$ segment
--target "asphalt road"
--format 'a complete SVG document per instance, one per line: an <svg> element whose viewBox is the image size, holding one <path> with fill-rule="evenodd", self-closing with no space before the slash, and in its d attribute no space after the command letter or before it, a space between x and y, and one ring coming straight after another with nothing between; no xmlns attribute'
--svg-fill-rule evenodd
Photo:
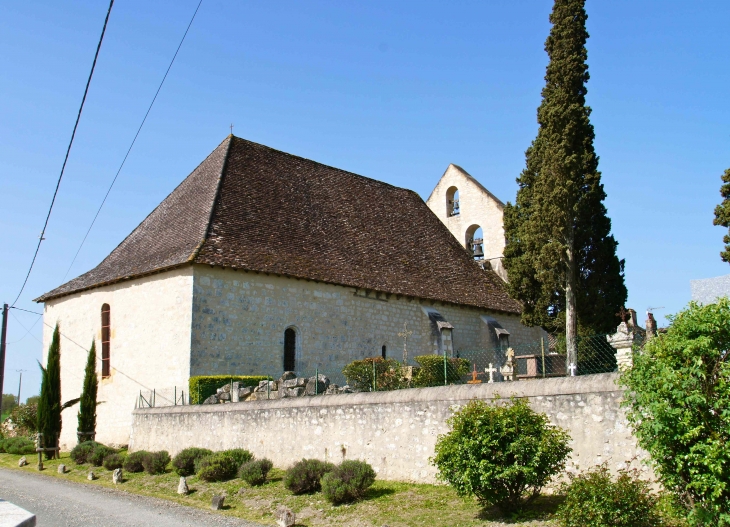
<svg viewBox="0 0 730 527"><path fill-rule="evenodd" d="M41 475L0 469L0 497L37 515L37 527L119 527L136 526L173 527L264 527L258 524L220 515L158 499L135 495L111 489L90 486Z"/></svg>

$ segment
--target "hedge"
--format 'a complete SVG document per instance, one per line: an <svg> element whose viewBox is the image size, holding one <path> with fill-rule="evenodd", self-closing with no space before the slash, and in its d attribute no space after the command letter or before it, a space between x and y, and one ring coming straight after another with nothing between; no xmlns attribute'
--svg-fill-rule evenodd
<svg viewBox="0 0 730 527"><path fill-rule="evenodd" d="M207 398L216 393L217 389L228 383L234 382L238 382L240 387L254 387L258 386L259 382L265 380L273 380L268 376L254 376L218 375L210 375L208 376L194 376L189 379L189 386L190 404L200 404Z"/></svg>
<svg viewBox="0 0 730 527"><path fill-rule="evenodd" d="M460 384L462 381L462 377L468 374L470 364L467 359L459 358L446 358L446 383L444 381L444 357L440 355L421 355L413 358L421 367L414 373L413 386L420 387L443 386L444 384Z"/></svg>

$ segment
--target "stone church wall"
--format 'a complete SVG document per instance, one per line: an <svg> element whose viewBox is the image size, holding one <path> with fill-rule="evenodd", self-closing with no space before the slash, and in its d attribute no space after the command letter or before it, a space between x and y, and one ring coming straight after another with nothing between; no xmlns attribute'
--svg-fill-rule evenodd
<svg viewBox="0 0 730 527"><path fill-rule="evenodd" d="M277 377L283 372L284 331L291 326L297 332L296 371L303 375L314 375L315 369L331 377L333 382L342 383L341 372L344 366L353 360L381 355L382 346L386 346L387 356L401 360L403 355L403 338L398 336L406 323L411 334L408 339L408 358L433 352L434 347L431 323L422 308L436 309L453 327L453 350L492 347L488 325L479 316L488 315L498 320L510 333L510 344L517 346L522 342L538 342L542 330L521 326L518 316L429 302L371 293L366 297L364 292L352 288L289 278L195 265L191 365L191 375L210 374L267 374Z"/></svg>
<svg viewBox="0 0 730 527"><path fill-rule="evenodd" d="M381 479L435 483L435 468L428 463L438 435L448 431L446 421L455 408L473 399L492 400L497 396L505 398L514 394L528 398L534 410L546 413L552 422L566 429L570 433L573 452L567 470L575 471L606 462L612 470L631 465L646 471L639 461L646 455L638 449L620 406L622 393L616 386L616 373L504 383L429 388L224 404L144 409L135 411L130 450L167 450L172 454L191 446L220 450L231 448L247 448L257 457L268 457L276 466L284 468L305 457L337 462L347 459L360 459L371 463Z"/></svg>
<svg viewBox="0 0 730 527"><path fill-rule="evenodd" d="M162 397L176 385L186 391L190 368L189 357L193 278L192 266L78 293L46 302L44 311L43 362L45 366L54 325L58 322L61 332L61 378L63 402L80 396L88 351L93 338L96 342L97 372L101 376L101 309L103 304L109 304L111 325L110 356L111 376L99 381L97 419L97 440L106 444L128 444L134 405L141 389L149 398L148 391L154 389L159 391L158 402L163 403ZM68 449L76 445L78 404L62 412L61 448Z"/></svg>

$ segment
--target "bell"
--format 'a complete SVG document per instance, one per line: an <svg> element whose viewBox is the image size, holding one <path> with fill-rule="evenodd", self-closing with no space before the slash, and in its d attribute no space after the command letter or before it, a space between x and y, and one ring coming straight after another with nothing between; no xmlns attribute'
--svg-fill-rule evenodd
<svg viewBox="0 0 730 527"><path fill-rule="evenodd" d="M484 258L484 252L483 254L482 244L474 244L473 247L473 254L474 258L480 259Z"/></svg>

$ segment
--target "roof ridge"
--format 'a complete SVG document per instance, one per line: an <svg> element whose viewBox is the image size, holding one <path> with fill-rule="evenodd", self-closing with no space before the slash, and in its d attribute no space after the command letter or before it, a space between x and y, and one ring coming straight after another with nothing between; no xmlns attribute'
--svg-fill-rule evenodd
<svg viewBox="0 0 730 527"><path fill-rule="evenodd" d="M194 261L210 234L211 226L216 206L218 202L223 180L227 170L229 157L233 140L237 139L233 134L229 134L224 141L228 140L228 144L224 156L214 195L212 200L208 217L206 224L206 229L203 238L193 251L187 260L190 262ZM219 147L224 143L222 142Z"/></svg>
<svg viewBox="0 0 730 527"><path fill-rule="evenodd" d="M417 194L414 190L403 187L401 187L356 173L310 159L296 154L294 154L243 138L234 135L233 138L237 140L257 146L265 148L284 155L298 159L337 171L349 175L375 183L379 185Z"/></svg>

